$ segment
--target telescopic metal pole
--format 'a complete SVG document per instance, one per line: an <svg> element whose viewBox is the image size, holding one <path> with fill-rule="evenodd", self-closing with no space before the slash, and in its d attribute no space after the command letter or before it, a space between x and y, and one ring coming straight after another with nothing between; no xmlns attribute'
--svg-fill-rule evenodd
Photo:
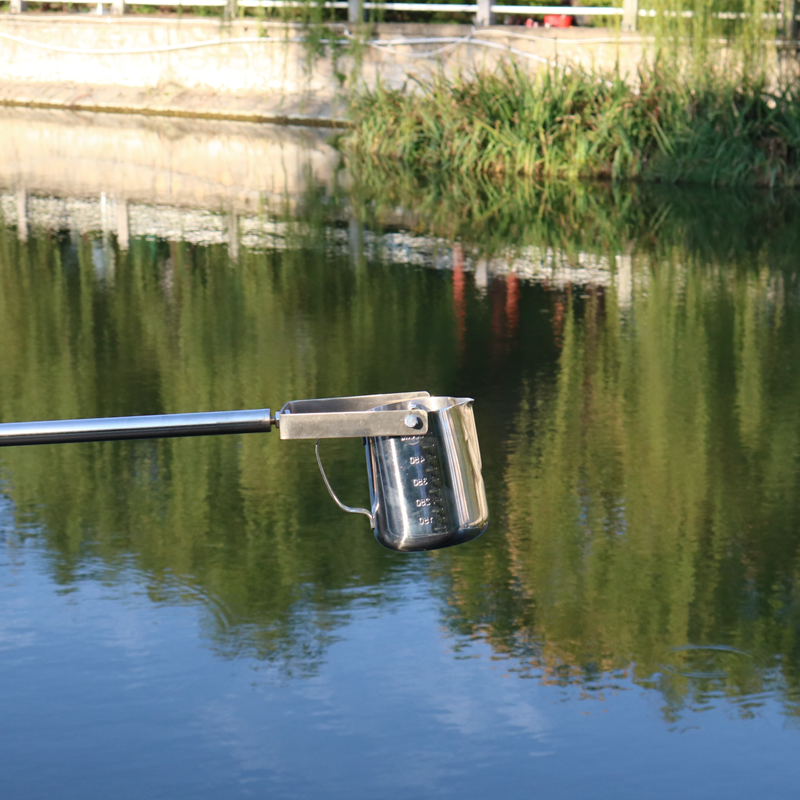
<svg viewBox="0 0 800 800"><path fill-rule="evenodd" d="M269 432L276 421L271 415L269 409L228 411L87 419L10 423L0 424L0 446L7 446L119 440L182 437L227 434Z"/></svg>
<svg viewBox="0 0 800 800"><path fill-rule="evenodd" d="M0 447L11 446L136 439L162 438L269 432L273 426L280 428L280 439L355 438L389 436L425 435L428 431L428 411L412 402L429 398L428 391L409 392L289 401L273 416L268 408L262 409L193 413L9 423L0 423Z"/></svg>

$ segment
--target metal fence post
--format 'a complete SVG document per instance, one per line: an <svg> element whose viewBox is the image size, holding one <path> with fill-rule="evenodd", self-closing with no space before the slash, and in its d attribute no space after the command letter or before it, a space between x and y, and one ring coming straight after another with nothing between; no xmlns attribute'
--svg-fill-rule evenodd
<svg viewBox="0 0 800 800"><path fill-rule="evenodd" d="M797 40L798 32L798 22L796 18L798 9L797 6L797 0L782 0L781 9L783 16L783 20L784 36L791 41Z"/></svg>
<svg viewBox="0 0 800 800"><path fill-rule="evenodd" d="M28 199L25 189L19 189L16 194L17 228L18 239L23 242L27 241L29 228L28 223Z"/></svg>
<svg viewBox="0 0 800 800"><path fill-rule="evenodd" d="M128 204L126 200L117 200L117 239L120 251L126 252L129 250L130 242L130 226Z"/></svg>
<svg viewBox="0 0 800 800"><path fill-rule="evenodd" d="M488 26L496 24L496 16L491 10L491 5L493 4L493 0L477 0L476 26Z"/></svg>
<svg viewBox="0 0 800 800"><path fill-rule="evenodd" d="M622 30L628 32L634 32L637 30L638 14L638 0L623 0L623 9Z"/></svg>
<svg viewBox="0 0 800 800"><path fill-rule="evenodd" d="M228 214L227 220L228 248L229 261L235 264L238 262L239 252L239 225L238 216L235 210L231 209Z"/></svg>
<svg viewBox="0 0 800 800"><path fill-rule="evenodd" d="M10 12L13 14L19 14L28 11L28 4L27 0L10 0Z"/></svg>
<svg viewBox="0 0 800 800"><path fill-rule="evenodd" d="M364 225L353 216L349 221L348 232L349 256L350 266L353 271L358 271L364 262Z"/></svg>
<svg viewBox="0 0 800 800"><path fill-rule="evenodd" d="M348 0L348 22L353 23L363 23L365 16L363 5L363 0Z"/></svg>

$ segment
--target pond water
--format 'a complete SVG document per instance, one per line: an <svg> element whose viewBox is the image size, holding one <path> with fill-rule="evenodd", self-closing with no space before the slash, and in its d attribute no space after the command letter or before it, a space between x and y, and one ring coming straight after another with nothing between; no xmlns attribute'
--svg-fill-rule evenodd
<svg viewBox="0 0 800 800"><path fill-rule="evenodd" d="M363 518L342 514L325 491L309 442L281 442L277 434L4 449L0 454L0 745L0 796L7 798L506 798L793 797L800 778L800 402L800 213L793 200L700 193L589 192L536 203L523 198L464 214L446 197L421 194L417 209L352 185L344 194L314 188L290 211L251 215L131 205L123 239L107 226L111 201L28 196L29 219L21 226L13 192L0 198L0 418L9 421L265 407L300 398L419 389L474 398L492 521L483 538L452 550L405 555L381 549ZM332 483L346 503L363 506L367 492L362 448L356 440L325 443Z"/></svg>

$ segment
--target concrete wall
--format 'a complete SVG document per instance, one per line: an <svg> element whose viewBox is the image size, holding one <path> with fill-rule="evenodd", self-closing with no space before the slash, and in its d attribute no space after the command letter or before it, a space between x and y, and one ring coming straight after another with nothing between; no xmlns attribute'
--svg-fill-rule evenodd
<svg viewBox="0 0 800 800"><path fill-rule="evenodd" d="M310 72L306 70L304 54L298 44L267 43L225 44L188 50L126 54L119 51L170 47L208 42L212 40L261 36L258 25L247 23L223 24L220 20L195 18L175 19L81 15L24 15L5 17L0 24L0 33L46 45L84 52L58 52L7 39L0 40L0 81L64 81L97 85L152 87L173 83L181 87L228 92L312 93L329 92L334 81L329 62L321 62ZM291 35L295 32L275 30L276 35ZM118 51L91 55L92 50Z"/></svg>
<svg viewBox="0 0 800 800"><path fill-rule="evenodd" d="M303 31L280 24L184 17L180 19L86 15L21 14L0 16L0 82L32 82L146 88L159 92L170 88L284 98L293 103L304 97L313 104L322 100L334 106L341 92L331 58L311 58L302 42L270 41L265 37L284 39L300 36ZM393 53L367 47L357 74L367 85L374 85L378 78L395 88L404 85L411 75L423 76L442 67L451 72L495 64L500 59L514 58L533 70L545 59L573 60L586 64L611 67L619 57L623 66L633 67L642 56L642 41L635 36L622 37L597 28L575 28L558 31L514 26L477 29L472 40L445 50L432 58L418 58L419 52L439 49L441 45L403 45L401 40L415 37L468 36L473 29L466 25L376 25L371 34L377 42L393 40ZM208 43L220 39L223 43L191 49L153 51L162 48ZM352 72L354 61L346 56L338 67L346 73ZM512 47L528 56L496 48ZM144 48L151 52L125 52ZM256 41L236 42L245 37Z"/></svg>

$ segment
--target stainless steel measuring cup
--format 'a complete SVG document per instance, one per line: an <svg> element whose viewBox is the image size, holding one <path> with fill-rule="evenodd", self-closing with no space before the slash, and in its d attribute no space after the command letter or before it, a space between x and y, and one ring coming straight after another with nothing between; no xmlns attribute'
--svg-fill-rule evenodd
<svg viewBox="0 0 800 800"><path fill-rule="evenodd" d="M42 421L0 424L0 447L6 446L267 432L277 425L281 439L316 439L316 458L329 493L343 510L368 515L378 542L396 551L428 550L456 545L481 536L488 523L488 510L481 470L481 459L470 398L432 397L424 391L387 394L288 401L273 417L268 409L90 419ZM324 472L318 450L321 438L361 437L365 441L371 502L370 510L345 506L335 495Z"/></svg>
<svg viewBox="0 0 800 800"><path fill-rule="evenodd" d="M368 438L366 445L375 536L386 548L402 551L430 550L459 544L481 536L488 524L488 508L481 470L481 460L472 406L473 400L469 398L431 397L383 407L387 410L404 406L410 411L420 407L428 411L428 433L423 435Z"/></svg>
<svg viewBox="0 0 800 800"><path fill-rule="evenodd" d="M375 412L404 410L408 412L408 435L366 437L365 441L371 500L371 510L348 507L341 503L331 488L318 457L319 464L327 487L335 501L346 511L366 514L370 519L377 541L389 549L406 552L443 548L469 541L481 535L488 525L488 508L481 470L481 460L472 406L473 400L469 398L435 397L418 397L373 408ZM427 413L427 433L414 432L414 412Z"/></svg>

